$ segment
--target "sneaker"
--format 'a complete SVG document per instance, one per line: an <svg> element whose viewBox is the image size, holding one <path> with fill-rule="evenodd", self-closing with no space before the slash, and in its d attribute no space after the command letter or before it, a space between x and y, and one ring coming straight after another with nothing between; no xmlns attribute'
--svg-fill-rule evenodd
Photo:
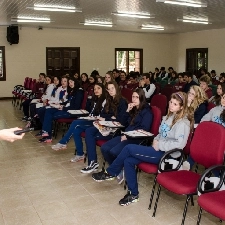
<svg viewBox="0 0 225 225"><path fill-rule="evenodd" d="M124 171L123 169L117 177L118 184L122 184L125 179L124 172Z"/></svg>
<svg viewBox="0 0 225 225"><path fill-rule="evenodd" d="M48 132L44 131L42 131L42 137L46 137L49 136Z"/></svg>
<svg viewBox="0 0 225 225"><path fill-rule="evenodd" d="M61 150L63 150L67 149L67 145L59 143L55 144L57 145L52 145L51 148L56 151Z"/></svg>
<svg viewBox="0 0 225 225"><path fill-rule="evenodd" d="M29 117L28 116L27 121L31 121L32 119L33 118Z"/></svg>
<svg viewBox="0 0 225 225"><path fill-rule="evenodd" d="M138 195L136 196L131 194L129 190L126 195L125 194L124 198L119 201L119 204L122 206L128 205L132 203L137 202L139 201L139 197Z"/></svg>
<svg viewBox="0 0 225 225"><path fill-rule="evenodd" d="M100 164L95 161L91 161L90 165L89 165L85 168L81 170L79 170L83 173L90 173L97 170L99 166L99 165Z"/></svg>
<svg viewBox="0 0 225 225"><path fill-rule="evenodd" d="M48 137L44 137L40 139L39 138L39 143L51 143L52 141L53 140L48 138Z"/></svg>
<svg viewBox="0 0 225 225"><path fill-rule="evenodd" d="M92 177L95 181L100 182L106 180L113 180L116 178L107 173L107 171L103 169L101 172L92 174Z"/></svg>
<svg viewBox="0 0 225 225"><path fill-rule="evenodd" d="M26 116L25 116L20 120L24 121L28 121L28 117Z"/></svg>
<svg viewBox="0 0 225 225"><path fill-rule="evenodd" d="M70 159L70 162L74 162L72 163L77 162L83 160L84 160L85 156L84 155L80 156L79 155L75 155L74 157Z"/></svg>

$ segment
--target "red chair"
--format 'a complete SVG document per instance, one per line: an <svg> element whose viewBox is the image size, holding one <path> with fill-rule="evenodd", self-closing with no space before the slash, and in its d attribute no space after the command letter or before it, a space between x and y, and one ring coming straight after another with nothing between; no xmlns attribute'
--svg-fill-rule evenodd
<svg viewBox="0 0 225 225"><path fill-rule="evenodd" d="M156 178L158 171L158 165L153 164L145 162L141 162L143 163L138 164L137 169L138 169L146 173L153 174L155 175L154 181L151 194L150 200L149 209L151 209L152 199L153 199L156 183ZM152 133L153 133L155 137L158 134L159 128L161 122L161 118L162 118L160 109L155 106L152 106L153 119L152 124L150 131Z"/></svg>
<svg viewBox="0 0 225 225"><path fill-rule="evenodd" d="M224 184L225 174L225 167L224 165L220 165L218 166L214 166L205 171L200 180L198 186L198 192L201 193L197 200L200 207L198 217L197 225L199 225L200 224L202 211L203 209L213 215L217 217L221 220L221 222L225 220L225 191L224 189L220 191L220 190ZM211 178L210 174L211 176L216 169L219 172L218 183L215 184L209 181L210 177ZM206 183L209 189L203 190L203 187L206 187ZM208 184L205 182L209 182Z"/></svg>
<svg viewBox="0 0 225 225"><path fill-rule="evenodd" d="M175 92L177 91L173 88L173 86L169 84L168 84L161 90L161 94L166 96L167 97L167 101L169 101L171 97L171 95Z"/></svg>
<svg viewBox="0 0 225 225"><path fill-rule="evenodd" d="M216 123L212 122L203 122L198 125L195 131L191 144L190 149L190 156L197 164L201 164L203 167L208 168L214 165L223 164L224 159L225 139L225 132L224 127ZM161 168L161 162L165 159L162 156L159 166L159 170L160 172L157 176L157 182L159 185L155 204L154 208L153 217L155 216L160 193L162 187L176 194L181 195L185 195L187 196L183 214L182 225L184 224L185 219L189 200L191 199L192 205L194 204L193 199L193 195L197 195L197 186L201 176L195 172L184 170L173 170L172 168L170 172L164 172ZM214 138L212 140L211 136L212 132L214 134ZM181 154L184 153L180 150Z"/></svg>
<svg viewBox="0 0 225 225"><path fill-rule="evenodd" d="M217 105L213 104L215 103L209 102L207 108L207 112L208 112Z"/></svg>
<svg viewBox="0 0 225 225"><path fill-rule="evenodd" d="M166 115L167 103L168 103L167 98L165 95L157 94L159 95L154 95L151 100L150 104L151 106L155 106L159 108L161 111L162 116L165 116Z"/></svg>
<svg viewBox="0 0 225 225"><path fill-rule="evenodd" d="M127 88L123 88L122 90L121 88L121 93L122 95L129 103L132 102L132 95L133 91L132 90Z"/></svg>

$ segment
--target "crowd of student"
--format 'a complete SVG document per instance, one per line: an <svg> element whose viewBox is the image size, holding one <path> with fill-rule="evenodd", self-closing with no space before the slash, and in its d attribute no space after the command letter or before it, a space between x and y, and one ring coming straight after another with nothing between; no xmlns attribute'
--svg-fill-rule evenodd
<svg viewBox="0 0 225 225"><path fill-rule="evenodd" d="M113 134L103 135L97 127L93 125L93 120L79 119L75 118L64 137L56 144L51 147L55 151L66 149L68 141L73 137L75 144L75 155L69 160L72 162L77 162L85 159L81 134L85 131L85 137L86 149L88 160L88 165L80 171L83 173L91 173L97 170L99 167L96 150L96 140L108 140L101 148L102 155L109 166L106 170L91 174L95 181L111 180L117 177L120 184L124 179L125 174L129 192L119 202L120 205L126 205L139 200L138 184L135 169L140 162L145 162L158 164L164 153L175 148L179 149L183 149L187 142L190 132L192 132L194 125L204 121L212 121L220 124L225 128L225 74L221 74L218 78L214 70L209 74L203 69L198 77L189 72L177 73L170 66L168 74L163 66L161 70L155 69L154 73L151 72L140 75L136 72L132 72L128 75L123 71L114 70L107 72L103 79L96 70L89 76L85 73L71 77L66 75L61 78L39 75L39 83L45 85L45 90L40 98L43 103L43 107L39 108L29 100L23 103L24 112L24 116L23 120L28 120L29 116L33 117L37 115L42 125L41 131L35 136L41 136L39 142L52 143L52 121L61 118L72 118L75 116L67 111L81 109L81 105L84 97L84 92L87 92L87 98L86 109L91 117L97 118L98 121L116 121L125 127L125 131L132 131L140 129L144 131L149 131L154 119L151 108L151 98L155 93L156 88L155 85L157 79L166 80L171 84L172 83L177 92L172 94L168 104L168 113L162 120L159 129L159 134L155 137L151 146L140 146L141 139L131 139L124 135L113 137ZM121 94L122 88L127 88L132 90L132 100L129 104ZM209 83L217 85L217 91L216 95L212 95L212 91L209 87ZM208 102L215 104L215 107L208 112ZM189 162L193 166L191 158Z"/></svg>

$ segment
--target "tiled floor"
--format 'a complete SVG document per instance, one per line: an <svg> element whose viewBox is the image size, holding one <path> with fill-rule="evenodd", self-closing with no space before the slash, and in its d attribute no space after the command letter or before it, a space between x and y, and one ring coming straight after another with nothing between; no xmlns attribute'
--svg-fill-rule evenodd
<svg viewBox="0 0 225 225"><path fill-rule="evenodd" d="M159 202L156 217L152 218L152 210L148 210L149 197L153 179L151 175L141 173L139 181L140 201L131 205L122 207L117 203L125 194L124 188L115 181L111 181L99 183L93 181L90 175L81 174L79 170L84 167L83 162L75 163L70 163L69 159L73 156L74 146L72 139L67 150L56 152L50 149L50 144L40 144L34 136L35 132L26 134L23 140L12 143L4 142L0 142L0 225L42 225L78 225L122 224L126 224L177 225L181 224L181 220L185 197L180 197L162 190L161 198ZM19 121L22 116L22 112L12 106L11 102L0 100L0 129L18 126L23 127L26 123ZM198 212L198 207L196 203L194 207L190 206L187 215L185 225L195 225ZM204 212L201 224L211 225L216 224L221 224L218 219Z"/></svg>

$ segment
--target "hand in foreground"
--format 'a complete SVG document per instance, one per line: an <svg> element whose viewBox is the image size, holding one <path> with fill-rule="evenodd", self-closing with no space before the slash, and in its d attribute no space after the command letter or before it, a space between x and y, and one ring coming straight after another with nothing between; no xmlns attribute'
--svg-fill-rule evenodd
<svg viewBox="0 0 225 225"><path fill-rule="evenodd" d="M13 128L0 130L0 140L6 140L4 141L14 142L16 140L22 139L25 134L24 133L20 135L16 135L15 136L14 131L21 130L23 129L17 127Z"/></svg>
<svg viewBox="0 0 225 225"><path fill-rule="evenodd" d="M158 140L154 140L152 146L156 151L159 151L158 142Z"/></svg>
<svg viewBox="0 0 225 225"><path fill-rule="evenodd" d="M122 137L121 135L121 142L127 140L127 138L124 134Z"/></svg>

